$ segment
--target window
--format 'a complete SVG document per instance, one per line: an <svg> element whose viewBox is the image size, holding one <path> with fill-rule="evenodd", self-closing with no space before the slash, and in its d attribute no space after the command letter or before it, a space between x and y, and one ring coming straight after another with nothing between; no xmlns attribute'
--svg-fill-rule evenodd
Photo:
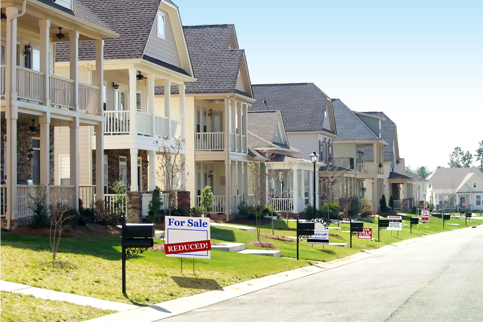
<svg viewBox="0 0 483 322"><path fill-rule="evenodd" d="M473 188L476 189L477 187L477 183L475 180L473 183Z"/></svg>
<svg viewBox="0 0 483 322"><path fill-rule="evenodd" d="M31 161L32 159L32 175L33 183L36 184L40 184L40 139L38 138L32 138L32 143L33 155Z"/></svg>
<svg viewBox="0 0 483 322"><path fill-rule="evenodd" d="M102 94L103 102L103 110L106 111L107 105L107 88L106 84L103 84Z"/></svg>
<svg viewBox="0 0 483 322"><path fill-rule="evenodd" d="M137 111L141 111L142 106L141 97L141 93L136 93L136 107Z"/></svg>
<svg viewBox="0 0 483 322"><path fill-rule="evenodd" d="M127 159L128 158L121 156L119 158L119 181L123 183L127 186Z"/></svg>
<svg viewBox="0 0 483 322"><path fill-rule="evenodd" d="M40 71L40 51L36 49L32 49L32 69L36 71Z"/></svg>
<svg viewBox="0 0 483 322"><path fill-rule="evenodd" d="M104 192L106 195L108 192L108 185L109 187L108 178L108 156L106 155L104 155L103 162L104 172L103 176L104 176L103 180Z"/></svg>
<svg viewBox="0 0 483 322"><path fill-rule="evenodd" d="M482 195L476 195L476 206L481 206L482 204Z"/></svg>
<svg viewBox="0 0 483 322"><path fill-rule="evenodd" d="M196 131L198 134L201 130L201 113L200 108L197 108L196 113Z"/></svg>
<svg viewBox="0 0 483 322"><path fill-rule="evenodd" d="M69 185L70 183L70 155L68 154L63 154L59 155L59 171L60 185Z"/></svg>
<svg viewBox="0 0 483 322"><path fill-rule="evenodd" d="M203 132L205 132L206 134L207 130L207 114L206 110L204 111L203 112Z"/></svg>
<svg viewBox="0 0 483 322"><path fill-rule="evenodd" d="M319 162L324 162L324 143L323 141L319 141Z"/></svg>
<svg viewBox="0 0 483 322"><path fill-rule="evenodd" d="M157 21L157 36L163 39L165 38L165 16L163 12L159 11L158 10Z"/></svg>

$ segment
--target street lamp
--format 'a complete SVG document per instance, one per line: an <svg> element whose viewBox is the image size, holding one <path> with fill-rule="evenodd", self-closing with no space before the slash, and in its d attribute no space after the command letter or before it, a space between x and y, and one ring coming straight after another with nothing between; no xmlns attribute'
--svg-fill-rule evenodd
<svg viewBox="0 0 483 322"><path fill-rule="evenodd" d="M317 209L316 204L316 165L317 159L319 155L315 152L317 151L313 151L313 152L309 157L313 164L313 198L314 218L316 218L316 213Z"/></svg>

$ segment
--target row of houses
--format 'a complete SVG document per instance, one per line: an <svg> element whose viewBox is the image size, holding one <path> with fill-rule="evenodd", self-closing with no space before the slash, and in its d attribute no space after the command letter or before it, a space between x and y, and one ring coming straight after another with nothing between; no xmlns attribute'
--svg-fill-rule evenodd
<svg viewBox="0 0 483 322"><path fill-rule="evenodd" d="M252 85L245 51L239 45L234 25L182 26L179 8L171 0L146 0L135 4L130 0L105 1L85 0L12 0L1 2L1 202L2 227L10 229L27 223L32 214L28 204L31 185L42 184L50 191L69 196L72 207L86 206L96 199L107 200L112 193L111 184L121 180L127 187L130 198L140 205L134 209L145 212L150 193L158 185L164 190L180 190L191 206L198 205L202 187L211 186L214 197L214 211L229 218L237 213L237 207L242 201L252 205L270 203L279 211L298 213L308 204L367 197L376 211L382 195L394 197L396 207L411 207L425 201L426 181L404 173L404 160L400 158L396 124L382 112L355 112L340 100L329 96L312 83ZM309 154L317 154L317 162L311 163ZM167 161L167 155L177 155L175 162Z"/></svg>

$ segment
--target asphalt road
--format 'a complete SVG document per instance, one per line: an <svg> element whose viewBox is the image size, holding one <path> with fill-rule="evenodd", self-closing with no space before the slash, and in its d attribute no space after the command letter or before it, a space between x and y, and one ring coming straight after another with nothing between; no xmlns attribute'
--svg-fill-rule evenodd
<svg viewBox="0 0 483 322"><path fill-rule="evenodd" d="M162 321L324 321L483 321L483 226L417 238L413 243L360 261L303 278L275 286L170 318Z"/></svg>

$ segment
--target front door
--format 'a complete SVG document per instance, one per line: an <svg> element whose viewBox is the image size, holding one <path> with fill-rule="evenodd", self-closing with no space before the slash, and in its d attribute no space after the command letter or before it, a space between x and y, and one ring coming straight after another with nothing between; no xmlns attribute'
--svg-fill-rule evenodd
<svg viewBox="0 0 483 322"><path fill-rule="evenodd" d="M465 199L465 197L460 197L460 207L464 207Z"/></svg>

